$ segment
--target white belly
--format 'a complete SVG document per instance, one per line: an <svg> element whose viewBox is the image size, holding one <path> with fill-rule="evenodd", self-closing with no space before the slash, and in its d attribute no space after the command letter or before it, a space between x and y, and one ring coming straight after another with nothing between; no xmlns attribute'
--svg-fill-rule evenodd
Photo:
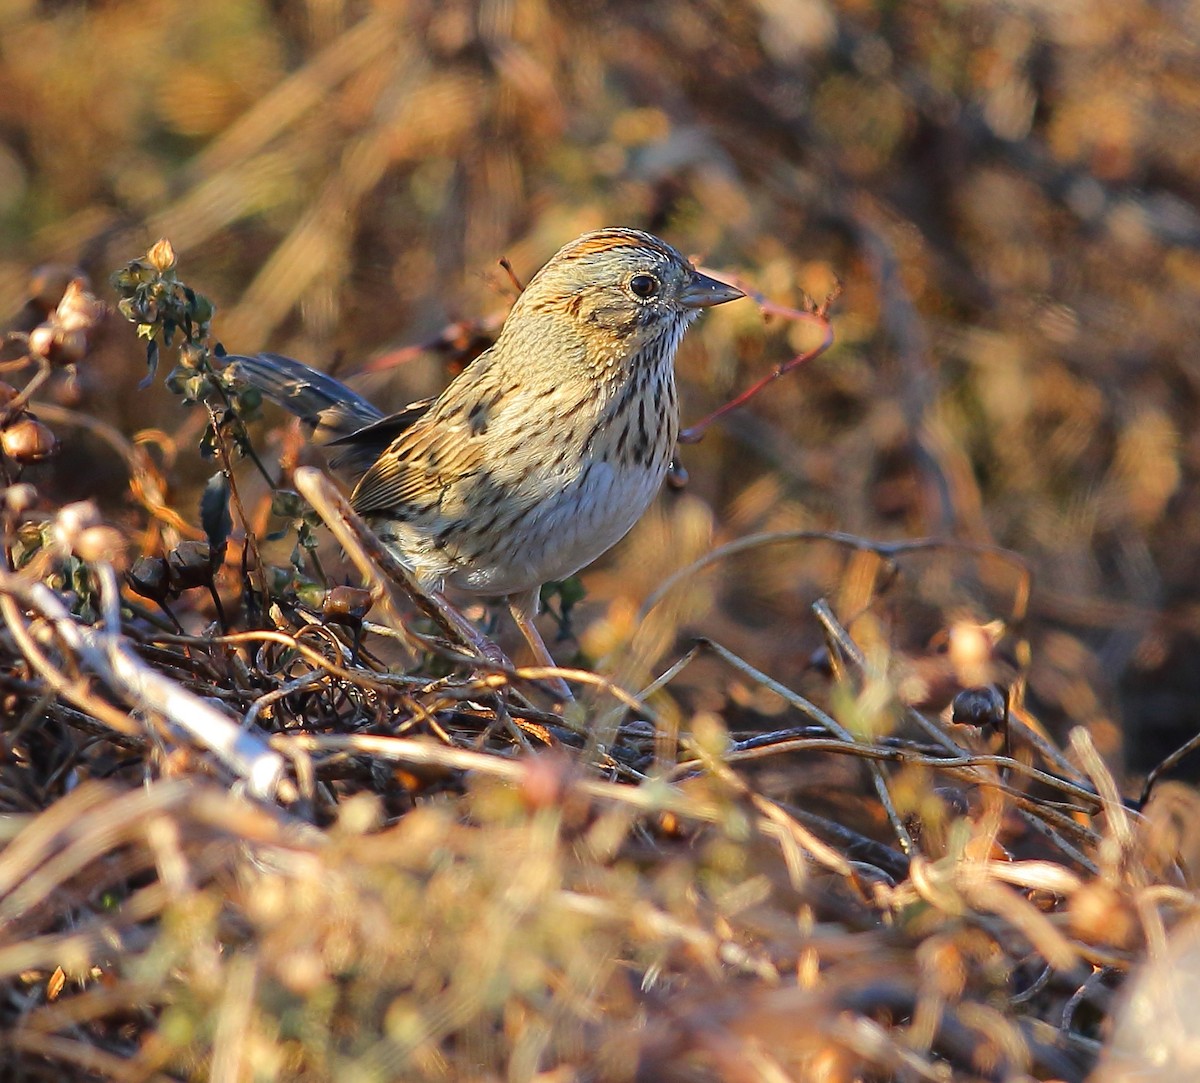
<svg viewBox="0 0 1200 1083"><path fill-rule="evenodd" d="M376 529L388 547L430 587L448 586L478 595L497 596L521 593L552 580L563 579L585 567L622 539L642 516L660 489L670 459L665 453L641 466L630 465L620 471L611 463L596 459L563 485L563 478L545 478L546 495L507 516L502 513L485 537L469 532L436 541L438 523L414 524L376 520Z"/></svg>
<svg viewBox="0 0 1200 1083"><path fill-rule="evenodd" d="M528 440L529 409L508 411L489 424L488 441L504 451L445 490L436 508L406 522L376 517L378 531L392 550L429 585L443 584L486 597L518 594L578 572L621 540L645 512L663 483L674 447L678 424L673 376L668 365L642 375L642 383L657 384L650 406L613 415L605 398L587 423L570 427L564 442L547 449L545 440Z"/></svg>

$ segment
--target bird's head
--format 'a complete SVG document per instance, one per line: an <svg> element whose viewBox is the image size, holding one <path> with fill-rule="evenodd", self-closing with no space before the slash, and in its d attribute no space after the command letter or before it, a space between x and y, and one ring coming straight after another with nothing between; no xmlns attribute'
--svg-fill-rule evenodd
<svg viewBox="0 0 1200 1083"><path fill-rule="evenodd" d="M663 341L676 345L684 330L702 309L745 296L739 289L700 273L675 248L651 234L632 229L610 228L586 234L560 249L532 279L516 303L505 328L518 320L544 325L549 319L606 354L616 345L635 350Z"/></svg>

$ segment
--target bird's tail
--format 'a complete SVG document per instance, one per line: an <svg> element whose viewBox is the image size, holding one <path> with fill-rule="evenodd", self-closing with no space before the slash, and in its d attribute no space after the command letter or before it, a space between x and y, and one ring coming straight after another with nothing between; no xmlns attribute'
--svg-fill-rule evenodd
<svg viewBox="0 0 1200 1083"><path fill-rule="evenodd" d="M342 437L349 436L382 419L384 414L364 398L333 377L285 356L261 352L255 356L230 356L225 359L235 374L307 424L313 431L316 443L324 445Z"/></svg>
<svg viewBox="0 0 1200 1083"><path fill-rule="evenodd" d="M314 441L319 445L334 445L338 453L329 461L332 467L355 479L362 476L395 438L427 410L432 400L414 402L395 414L387 415L339 381L328 375L282 355L262 353L254 356L232 355L225 358L234 374L300 419L313 431Z"/></svg>

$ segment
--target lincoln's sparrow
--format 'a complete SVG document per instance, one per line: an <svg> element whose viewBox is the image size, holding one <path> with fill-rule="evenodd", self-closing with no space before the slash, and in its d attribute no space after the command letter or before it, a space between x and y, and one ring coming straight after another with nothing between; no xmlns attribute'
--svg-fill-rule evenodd
<svg viewBox="0 0 1200 1083"><path fill-rule="evenodd" d="M230 359L249 382L315 427L317 439L338 450L332 465L359 478L351 500L388 546L431 588L445 584L480 596L507 596L516 622L543 662L550 659L532 624L542 583L567 577L598 557L624 536L648 507L665 477L675 446L679 421L673 363L678 344L700 309L742 297L740 290L699 273L679 252L658 238L637 230L612 228L584 235L561 249L537 274L515 302L495 344L475 360L438 396L387 416L334 379L286 358L268 354Z"/></svg>

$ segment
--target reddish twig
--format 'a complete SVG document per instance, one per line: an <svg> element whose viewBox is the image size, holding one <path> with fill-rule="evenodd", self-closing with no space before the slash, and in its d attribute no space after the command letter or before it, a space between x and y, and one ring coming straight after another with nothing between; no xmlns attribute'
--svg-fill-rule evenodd
<svg viewBox="0 0 1200 1083"><path fill-rule="evenodd" d="M495 314L481 319L455 321L427 340L388 351L375 357L359 370L363 373L381 372L415 360L430 351L453 355L471 355L472 351L479 352L489 344L492 336L503 323L504 314Z"/></svg>
<svg viewBox="0 0 1200 1083"><path fill-rule="evenodd" d="M833 327L829 317L829 309L840 295L842 287L840 281L820 305L814 304L806 311L785 306L767 299L764 295L735 279L728 279L758 304L763 313L789 320L814 323L822 329L823 337L817 346L794 356L788 361L776 367L744 391L680 433L677 441L682 444L699 442L710 425L748 402L775 380L826 351L834 341Z"/></svg>
<svg viewBox="0 0 1200 1083"><path fill-rule="evenodd" d="M38 371L30 378L26 384L0 411L0 424L6 425L13 421L26 409L32 396L52 374L52 366L49 359L31 354L13 361L14 366L23 366L31 362L38 366Z"/></svg>
<svg viewBox="0 0 1200 1083"><path fill-rule="evenodd" d="M514 270L508 257L501 257L498 262L500 266L504 269L510 281L519 295L524 291L524 286Z"/></svg>

